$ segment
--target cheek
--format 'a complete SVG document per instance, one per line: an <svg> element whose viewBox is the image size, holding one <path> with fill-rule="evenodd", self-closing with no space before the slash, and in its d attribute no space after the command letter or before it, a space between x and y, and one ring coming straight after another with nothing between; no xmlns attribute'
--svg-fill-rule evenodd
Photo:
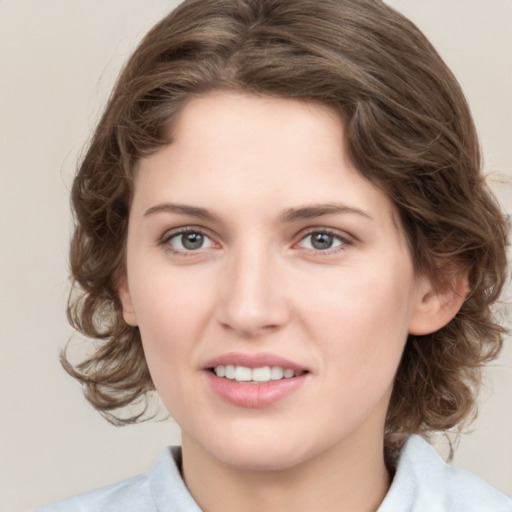
<svg viewBox="0 0 512 512"><path fill-rule="evenodd" d="M140 285L133 288L133 300L138 322L145 354L152 377L157 388L160 381L164 383L179 380L175 377L193 364L192 355L209 310L208 302L203 290L189 282L182 282L176 277L153 274L149 279L139 280Z"/></svg>
<svg viewBox="0 0 512 512"><path fill-rule="evenodd" d="M411 296L410 282L406 279L398 279L399 272L392 272L385 274L377 273L351 277L340 279L338 286L332 285L328 292L309 294L309 330L314 333L325 354L338 364L328 366L328 371L339 372L338 378L348 385L368 379L375 379L383 382L393 376L400 359L407 337L410 312Z"/></svg>

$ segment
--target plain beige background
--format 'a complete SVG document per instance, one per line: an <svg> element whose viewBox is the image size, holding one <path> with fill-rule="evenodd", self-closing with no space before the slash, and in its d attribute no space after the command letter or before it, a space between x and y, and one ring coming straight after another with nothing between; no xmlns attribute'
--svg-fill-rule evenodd
<svg viewBox="0 0 512 512"><path fill-rule="evenodd" d="M100 113L118 70L144 33L177 2L160 0L0 0L0 404L0 511L22 512L80 491L103 485L148 469L155 456L165 445L179 442L178 428L170 421L118 429L105 422L84 400L79 387L59 367L57 353L72 334L65 320L64 308L68 289L66 256L70 223L68 191L78 156ZM505 183L512 175L512 0L390 0L391 4L413 19L427 34L458 77L467 93L480 132L486 160L486 171L492 173L493 185L508 210L512 212L512 186ZM454 463L476 473L507 493L512 494L512 352L508 346L502 358L486 373L489 387L482 395L481 414L474 433L462 439Z"/></svg>

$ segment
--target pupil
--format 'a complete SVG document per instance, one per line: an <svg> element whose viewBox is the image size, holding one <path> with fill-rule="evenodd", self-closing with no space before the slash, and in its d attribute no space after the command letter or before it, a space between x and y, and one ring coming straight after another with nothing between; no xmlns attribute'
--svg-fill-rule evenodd
<svg viewBox="0 0 512 512"><path fill-rule="evenodd" d="M182 243L185 249L190 250L198 249L202 246L204 238L203 234L197 233L188 233L182 236Z"/></svg>
<svg viewBox="0 0 512 512"><path fill-rule="evenodd" d="M315 249L319 250L323 250L328 249L332 247L333 239L333 235L325 233L317 233L312 236L312 245Z"/></svg>

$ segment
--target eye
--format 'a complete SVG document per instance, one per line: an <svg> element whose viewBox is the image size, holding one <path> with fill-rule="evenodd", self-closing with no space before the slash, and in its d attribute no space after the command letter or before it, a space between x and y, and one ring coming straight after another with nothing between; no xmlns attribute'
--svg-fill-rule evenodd
<svg viewBox="0 0 512 512"><path fill-rule="evenodd" d="M198 251L203 249L207 249L215 245L213 241L205 234L197 230L188 229L177 232L174 232L164 237L163 244L175 253L185 253Z"/></svg>
<svg viewBox="0 0 512 512"><path fill-rule="evenodd" d="M336 249L349 243L349 242L337 234L327 231L322 231L314 231L309 233L301 239L298 245L300 248L311 249L317 251L327 251Z"/></svg>

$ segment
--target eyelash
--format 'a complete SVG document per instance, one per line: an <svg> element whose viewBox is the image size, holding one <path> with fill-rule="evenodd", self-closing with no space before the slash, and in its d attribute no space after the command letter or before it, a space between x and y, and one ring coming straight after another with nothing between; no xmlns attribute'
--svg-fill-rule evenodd
<svg viewBox="0 0 512 512"><path fill-rule="evenodd" d="M307 248L303 250L314 251L312 253L327 256L345 250L347 246L353 245L353 240L347 236L342 236L339 232L326 228L311 228L306 232L301 234L298 242L293 245L296 246L308 238L315 234L331 236L340 243L333 248L322 249ZM199 227L189 226L191 227L182 228L175 231L168 232L161 238L160 245L165 246L165 250L175 255L185 257L197 255L203 248L195 250L187 250L175 249L170 242L171 240L187 234L198 234L209 240L213 244L215 243L209 233Z"/></svg>
<svg viewBox="0 0 512 512"><path fill-rule="evenodd" d="M335 254L346 249L347 246L353 245L353 242L348 235L343 236L339 232L326 228L311 228L306 232L302 234L298 243L302 242L309 237L315 234L326 235L332 236L332 237L339 242L339 245L335 247L322 250L318 249L306 249L314 251L314 254L324 255L324 256L328 255Z"/></svg>
<svg viewBox="0 0 512 512"><path fill-rule="evenodd" d="M202 236L206 239L212 241L212 237L208 233L202 229L191 226L190 227L182 228L175 231L168 232L161 238L160 245L164 246L165 250L175 255L186 257L196 255L202 249L196 250L178 250L173 247L170 242L171 240L187 234L197 234Z"/></svg>

